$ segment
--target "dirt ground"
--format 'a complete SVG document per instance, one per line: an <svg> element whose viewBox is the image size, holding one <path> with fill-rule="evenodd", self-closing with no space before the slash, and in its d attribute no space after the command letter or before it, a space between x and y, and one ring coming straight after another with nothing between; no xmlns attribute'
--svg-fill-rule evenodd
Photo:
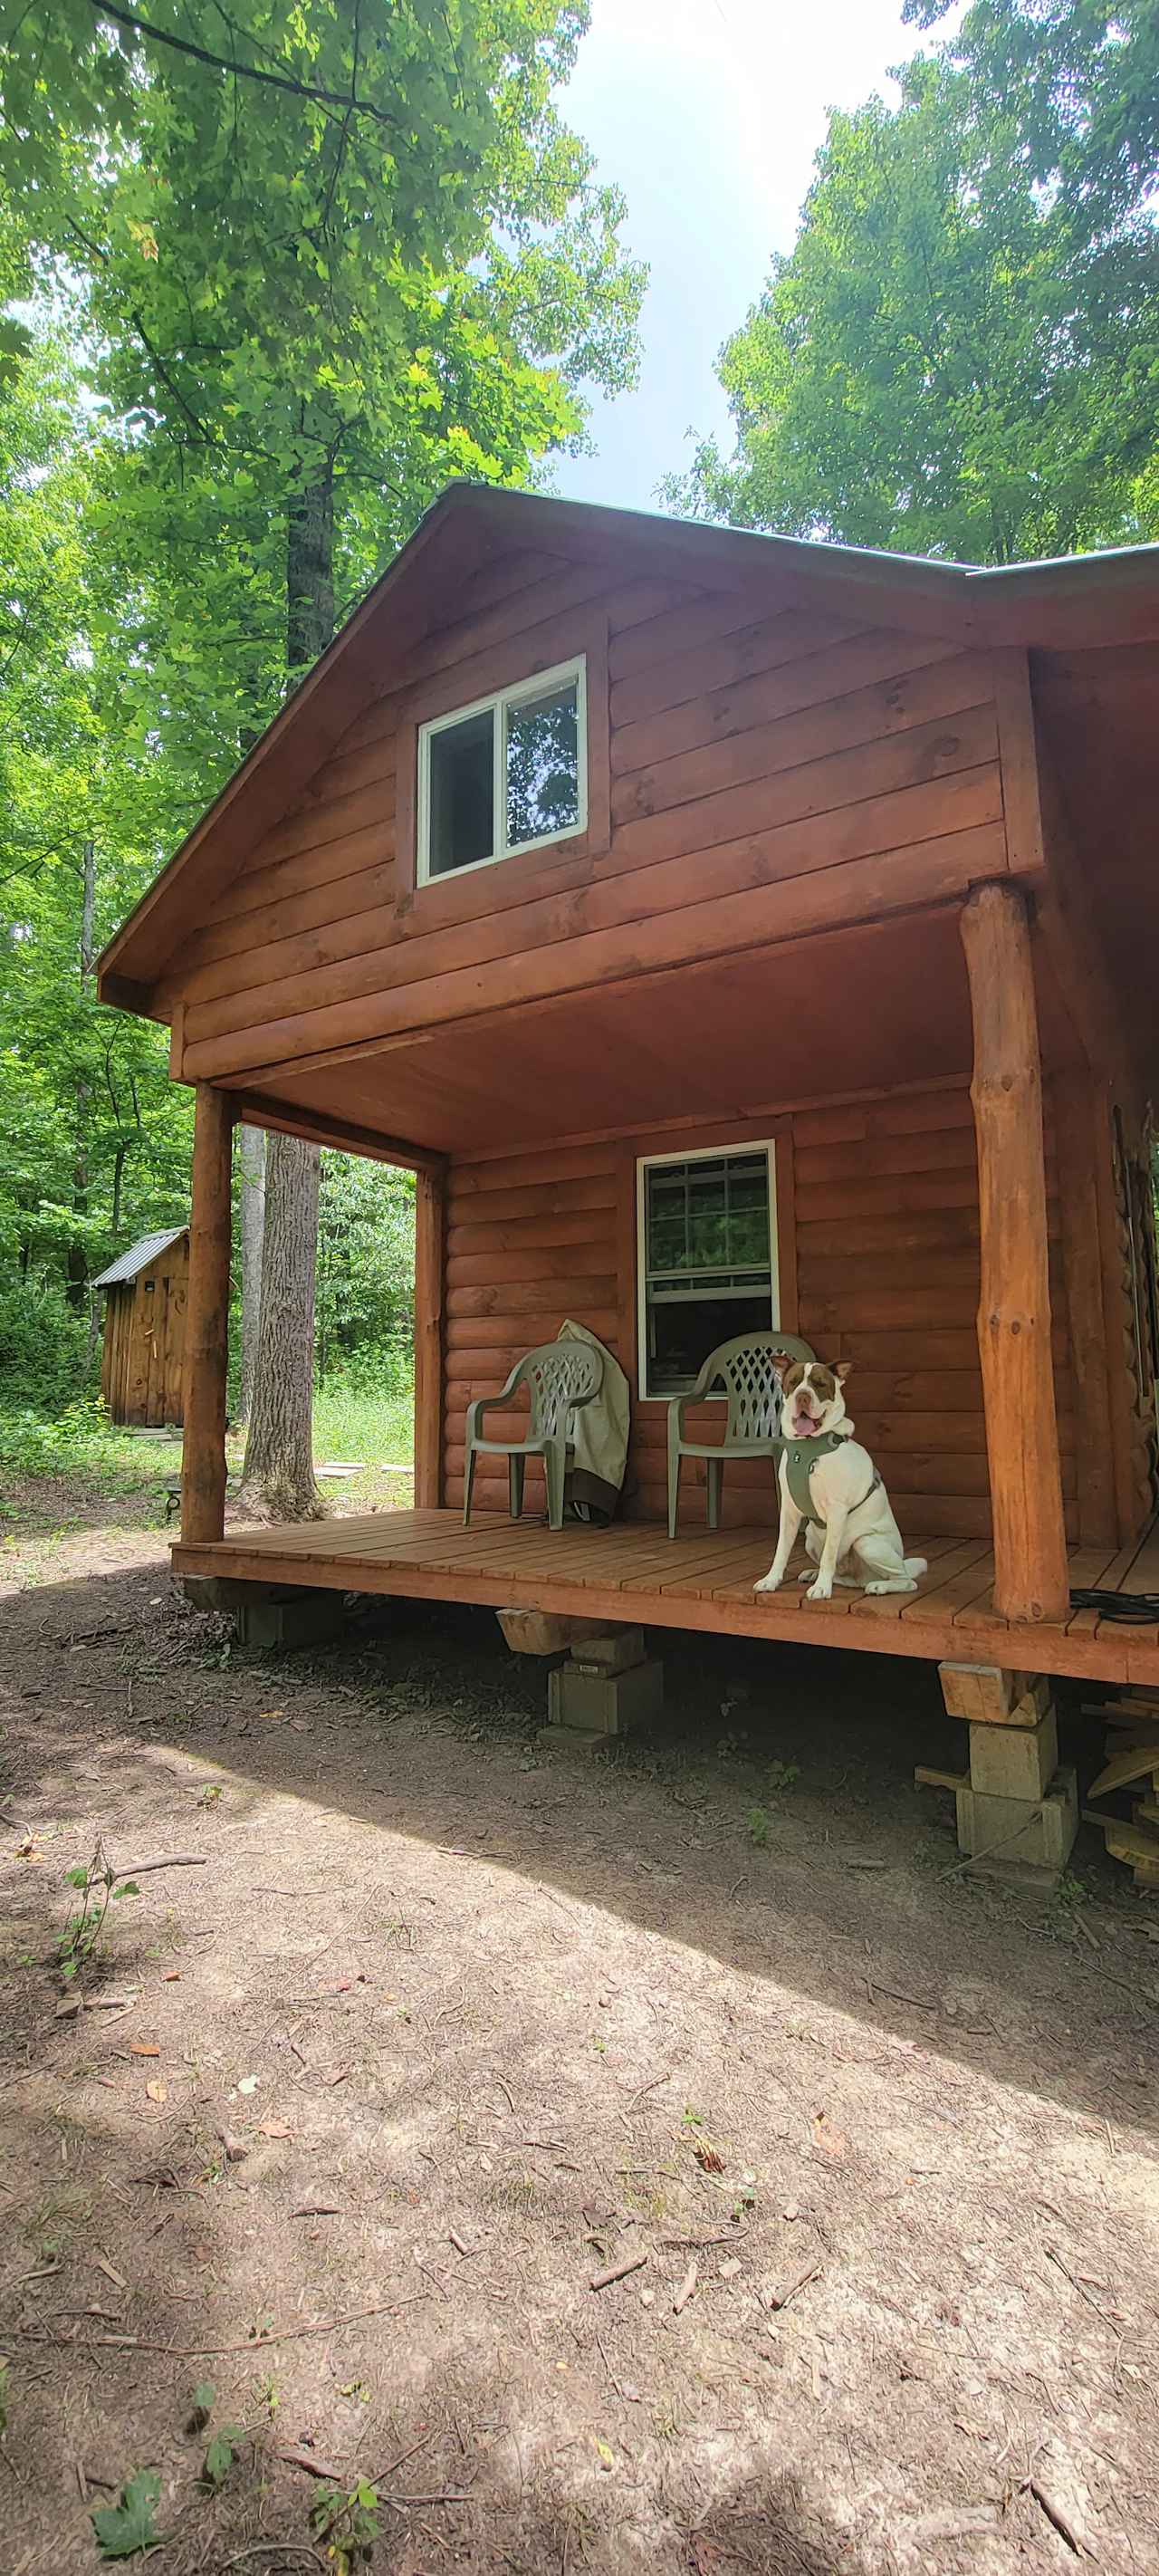
<svg viewBox="0 0 1159 2576"><path fill-rule="evenodd" d="M92 2576L100 2563L91 2520L142 2467L160 2474L161 2576L284 2576L328 2562L308 2523L321 2471L379 2488L378 2576L783 2573L787 2576L996 2576L1006 2570L1159 2568L1157 2027L1159 1908L1133 1895L1086 1835L1052 1904L961 1875L945 1801L913 1790L912 1765L961 1755L930 1673L911 1665L665 1636L669 1705L662 1725L600 1763L539 1753L543 1668L507 1657L490 1615L364 1604L342 1646L265 1662L243 1656L170 1585L161 1530L55 1502L0 1566L0 2353L7 2357L7 2434L0 2442L0 2565L8 2576ZM204 1865L149 1872L121 1905L76 2001L52 1961L72 1901L65 1877L101 1836L118 1865L186 1854ZM212 2429L240 2427L218 2492L199 2474ZM189 2430L192 2387L216 2383L211 2426ZM1099 1738L1071 1729L1089 1767Z"/></svg>

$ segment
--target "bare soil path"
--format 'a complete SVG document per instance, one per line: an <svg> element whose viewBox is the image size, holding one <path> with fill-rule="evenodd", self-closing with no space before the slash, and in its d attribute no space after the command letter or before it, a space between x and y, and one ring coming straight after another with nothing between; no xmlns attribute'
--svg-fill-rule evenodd
<svg viewBox="0 0 1159 2576"><path fill-rule="evenodd" d="M587 1768L536 1751L543 1672L507 1657L489 1617L375 1605L338 1650L248 1662L171 1587L160 1534L127 1514L29 1550L0 1609L0 2353L7 2357L8 2432L0 2444L0 2565L8 2576L91 2576L100 2564L90 2519L138 2468L159 2473L160 2576L277 2576L328 2563L307 2522L322 2468L379 2486L378 2576L777 2573L781 2576L994 2576L1091 2564L1124 2576L1159 2567L1158 1918L1084 1842L1081 1875L1052 1906L963 1879L941 1804L913 1792L912 1764L958 1751L923 1671L665 1637L671 1711L649 1740ZM51 1961L73 1897L63 1874L90 1857L99 1832L118 1864L181 1853L205 1865L153 1873L119 1906L75 2011ZM198 2480L208 2436L188 2431L191 2389L215 2381L214 2421L243 2428L219 2492Z"/></svg>

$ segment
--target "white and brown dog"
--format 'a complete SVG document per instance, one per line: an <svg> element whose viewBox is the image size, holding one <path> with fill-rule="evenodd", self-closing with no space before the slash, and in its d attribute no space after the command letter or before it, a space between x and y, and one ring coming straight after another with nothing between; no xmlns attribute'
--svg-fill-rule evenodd
<svg viewBox="0 0 1159 2576"><path fill-rule="evenodd" d="M853 1437L855 1426L846 1413L843 1389L850 1364L791 1361L787 1354L778 1370L782 1392L782 1431L785 1441L779 1466L780 1520L777 1550L770 1571L753 1587L757 1593L774 1592L782 1583L799 1530L804 1522L806 1551L817 1569L806 1596L813 1601L830 1599L835 1582L874 1594L911 1593L927 1569L926 1559L904 1556L901 1537L881 1478L866 1450ZM841 1569L853 1555L863 1570L861 1587Z"/></svg>

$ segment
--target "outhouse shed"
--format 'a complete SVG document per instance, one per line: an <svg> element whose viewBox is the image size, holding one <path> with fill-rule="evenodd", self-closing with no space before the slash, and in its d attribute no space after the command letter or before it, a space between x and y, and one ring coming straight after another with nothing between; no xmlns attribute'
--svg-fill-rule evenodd
<svg viewBox="0 0 1159 2576"><path fill-rule="evenodd" d="M122 1425L155 1427L183 1422L183 1375L189 1259L189 1227L183 1225L147 1234L110 1264L92 1284L105 1293L101 1388L112 1422Z"/></svg>

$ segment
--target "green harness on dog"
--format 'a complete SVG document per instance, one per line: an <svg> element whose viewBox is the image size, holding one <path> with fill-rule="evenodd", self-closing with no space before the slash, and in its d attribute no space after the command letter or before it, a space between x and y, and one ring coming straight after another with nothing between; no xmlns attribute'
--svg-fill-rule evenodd
<svg viewBox="0 0 1159 2576"><path fill-rule="evenodd" d="M810 1482L812 1472L821 1459L844 1447L848 1436L835 1431L786 1442L783 1455L790 1498L803 1519L822 1529L826 1526L823 1515L813 1499ZM858 1510L882 1484L881 1476L874 1470L871 1483L866 1493L852 1510Z"/></svg>

